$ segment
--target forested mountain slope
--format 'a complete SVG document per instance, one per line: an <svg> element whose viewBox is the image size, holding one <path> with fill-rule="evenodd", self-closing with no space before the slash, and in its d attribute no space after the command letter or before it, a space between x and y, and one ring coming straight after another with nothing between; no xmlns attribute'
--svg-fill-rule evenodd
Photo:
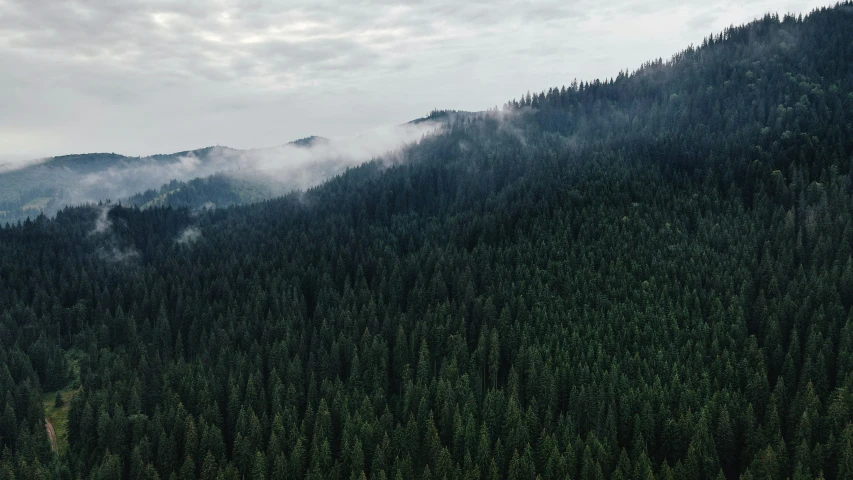
<svg viewBox="0 0 853 480"><path fill-rule="evenodd" d="M236 155L239 151L222 147L209 147L197 150L145 157L129 157L113 153L96 153L58 156L16 169L7 170L0 164L0 223L14 223L38 216L41 212L51 217L66 205L74 205L102 200L117 200L162 184L193 170L200 164L225 156ZM223 169L225 165L218 165L208 172L213 173L217 167Z"/></svg>
<svg viewBox="0 0 853 480"><path fill-rule="evenodd" d="M361 136L334 141L318 136L307 137L274 147L244 150L218 146L170 154L141 157L129 157L112 153L95 153L47 158L18 168L0 163L0 225L15 224L42 214L51 217L64 207L109 202L146 208L161 206L200 208L222 207L257 202L316 185L378 154L418 139L420 132L440 123L441 119L428 117L420 120L421 126L401 125L384 132L369 132Z"/></svg>
<svg viewBox="0 0 853 480"><path fill-rule="evenodd" d="M394 167L377 161L350 170L317 188L257 204L195 214L186 209L74 208L0 231L0 445L0 476L7 478L73 478L596 479L853 479L853 102L853 4L847 3L801 18L771 16L710 38L703 45L607 81L576 84L509 102L503 111L457 117L444 130L403 151ZM43 420L68 414L54 454Z"/></svg>

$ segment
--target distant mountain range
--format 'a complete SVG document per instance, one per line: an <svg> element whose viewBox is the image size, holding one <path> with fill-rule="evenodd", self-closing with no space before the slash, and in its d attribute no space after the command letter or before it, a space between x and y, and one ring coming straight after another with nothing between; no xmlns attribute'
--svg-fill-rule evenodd
<svg viewBox="0 0 853 480"><path fill-rule="evenodd" d="M143 157L131 157L113 153L94 153L66 155L37 160L18 168L0 167L0 223L13 223L43 214L51 216L64 207L106 201L119 202L146 208L154 206L197 207L223 206L256 202L299 189L310 187L363 162L418 139L437 125L460 115L474 115L468 112L433 111L429 115L390 129L343 140L332 140L319 136L304 137L275 147L245 150L216 146L167 154L160 154Z"/></svg>

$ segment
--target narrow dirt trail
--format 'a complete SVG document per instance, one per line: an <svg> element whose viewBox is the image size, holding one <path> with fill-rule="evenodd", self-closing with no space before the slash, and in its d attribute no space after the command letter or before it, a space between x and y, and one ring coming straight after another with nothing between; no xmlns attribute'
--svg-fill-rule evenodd
<svg viewBox="0 0 853 480"><path fill-rule="evenodd" d="M45 425L46 429L51 445L53 451L58 453L58 445L55 431L53 426L51 422L45 417Z"/></svg>

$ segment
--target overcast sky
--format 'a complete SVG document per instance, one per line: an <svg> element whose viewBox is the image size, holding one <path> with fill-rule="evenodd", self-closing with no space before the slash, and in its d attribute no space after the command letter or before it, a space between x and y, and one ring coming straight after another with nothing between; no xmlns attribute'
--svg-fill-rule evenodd
<svg viewBox="0 0 853 480"><path fill-rule="evenodd" d="M810 0L607 0L591 1L441 0L426 2L365 2L242 0L0 0L0 160L100 151L137 155L172 152L218 144L239 148L271 146L309 135L343 137L423 116L433 108L479 110L497 106L521 94L578 81L615 76L622 69L633 69L646 60L670 55L731 24L745 23L770 11L804 13L830 2Z"/></svg>

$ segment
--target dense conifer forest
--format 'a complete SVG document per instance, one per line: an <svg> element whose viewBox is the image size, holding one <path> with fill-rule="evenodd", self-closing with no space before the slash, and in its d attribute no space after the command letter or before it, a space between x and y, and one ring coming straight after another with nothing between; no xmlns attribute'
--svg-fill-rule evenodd
<svg viewBox="0 0 853 480"><path fill-rule="evenodd" d="M76 207L0 229L0 479L328 479L355 480L622 479L852 479L853 468L853 2L801 17L771 15L709 37L699 46L610 79L566 85L509 102L500 110L450 118L444 131L407 148L393 166L379 158L312 189L253 205L199 212L178 208Z"/></svg>

